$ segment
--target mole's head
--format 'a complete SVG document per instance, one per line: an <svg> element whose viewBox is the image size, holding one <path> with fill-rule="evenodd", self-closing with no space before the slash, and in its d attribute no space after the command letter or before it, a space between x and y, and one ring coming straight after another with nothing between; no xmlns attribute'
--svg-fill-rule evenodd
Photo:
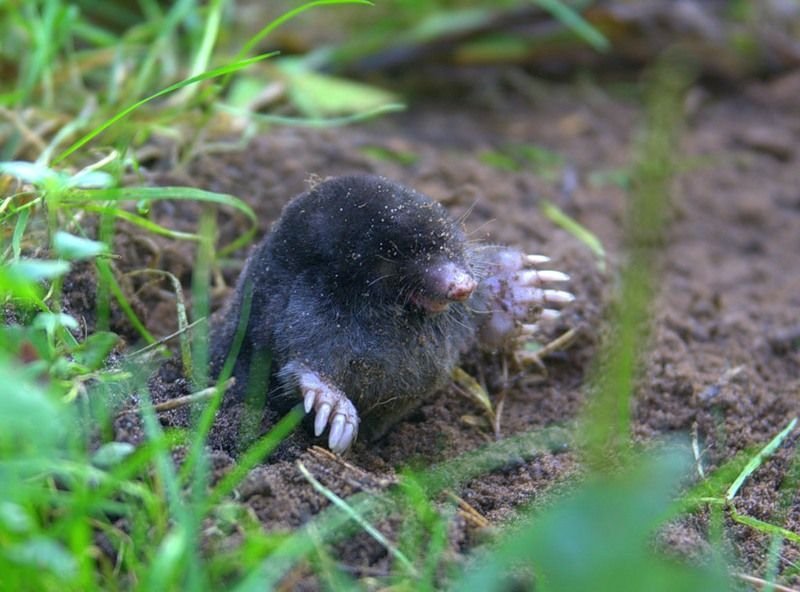
<svg viewBox="0 0 800 592"><path fill-rule="evenodd" d="M432 314L444 311L453 303L467 300L478 285L468 266L466 240L462 231L441 205L422 194L377 176L360 175L334 178L319 184L288 205L275 232L282 234L285 246L285 263L298 270L312 268L322 275L334 296L353 302L397 303Z"/></svg>

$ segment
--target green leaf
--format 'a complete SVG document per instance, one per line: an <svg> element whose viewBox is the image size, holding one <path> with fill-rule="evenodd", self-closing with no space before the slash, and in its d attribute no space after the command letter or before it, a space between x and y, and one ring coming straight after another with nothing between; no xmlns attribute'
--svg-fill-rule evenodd
<svg viewBox="0 0 800 592"><path fill-rule="evenodd" d="M278 63L288 80L288 94L293 104L305 115L311 117L329 117L354 114L379 108L385 105L398 102L398 97L391 92L369 85L315 72L295 60L283 59Z"/></svg>
<svg viewBox="0 0 800 592"><path fill-rule="evenodd" d="M528 566L536 576L536 591L589 590L596 592L616 592L622 590L645 590L652 592L726 591L731 589L723 566L712 564L699 567L680 564L658 554L651 542L659 526L670 517L670 502L690 465L690 456L683 451L668 451L655 456L638 459L623 473L615 475L598 475L536 514L530 515L503 535L495 546L477 560L452 586L451 590L478 590L489 592L515 588L512 573L524 574L519 568Z"/></svg>
<svg viewBox="0 0 800 592"><path fill-rule="evenodd" d="M78 260L92 258L108 251L107 247L104 243L76 236L59 230L55 235L54 240L54 249L57 254L67 260Z"/></svg>
<svg viewBox="0 0 800 592"><path fill-rule="evenodd" d="M41 302L43 289L41 285L36 281L12 269L11 266L0 266L0 297L6 298L7 297L18 299L24 302L35 302L44 308L44 304Z"/></svg>
<svg viewBox="0 0 800 592"><path fill-rule="evenodd" d="M180 565L184 561L189 545L186 531L177 525L176 528L169 532L163 539L155 552L154 559L148 571L148 580L143 589L154 590L164 590L175 589L175 579L180 575Z"/></svg>
<svg viewBox="0 0 800 592"><path fill-rule="evenodd" d="M237 108L245 109L253 103L262 93L269 82L265 80L263 76L258 76L240 75L232 83L230 89L227 94L227 100L230 105Z"/></svg>
<svg viewBox="0 0 800 592"><path fill-rule="evenodd" d="M52 453L51 448L60 440L70 422L71 408L56 402L50 398L42 386L34 380L25 376L24 367L17 362L0 356L0 374L3 378L0 382L0 458L9 450L17 459L22 455L20 451L36 449ZM31 466L30 471L37 470Z"/></svg>
<svg viewBox="0 0 800 592"><path fill-rule="evenodd" d="M543 214L553 222L571 234L586 245L597 257L601 269L605 269L606 253L601 241L597 236L576 220L565 213L553 203L547 200L542 200L540 206Z"/></svg>
<svg viewBox="0 0 800 592"><path fill-rule="evenodd" d="M63 545L56 541L45 537L38 537L10 547L4 553L7 558L14 563L39 570L44 569L63 579L72 579L77 571L77 563L75 559Z"/></svg>
<svg viewBox="0 0 800 592"><path fill-rule="evenodd" d="M482 163L502 171L513 172L519 171L521 168L520 164L512 157L499 151L489 150L483 152L478 155L478 158Z"/></svg>
<svg viewBox="0 0 800 592"><path fill-rule="evenodd" d="M40 186L49 181L59 179L60 175L55 171L45 166L34 163L23 161L7 161L5 162L0 162L0 173L12 176L24 182L30 183L34 185Z"/></svg>
<svg viewBox="0 0 800 592"><path fill-rule="evenodd" d="M99 448L92 457L92 464L100 468L105 469L111 468L120 464L137 449L131 443L123 442L109 442Z"/></svg>
<svg viewBox="0 0 800 592"><path fill-rule="evenodd" d="M32 324L33 328L39 328L43 329L49 334L53 334L58 328L63 327L69 329L79 329L79 324L75 318L64 313L41 312L35 317Z"/></svg>
<svg viewBox="0 0 800 592"><path fill-rule="evenodd" d="M403 166L411 166L417 163L420 159L420 155L410 151L390 148L385 146L377 145L367 145L360 148L360 152L376 160L387 162L391 162L399 164Z"/></svg>
<svg viewBox="0 0 800 592"><path fill-rule="evenodd" d="M16 533L21 533L30 532L34 525L33 521L22 505L7 501L2 501L0 504L0 529Z"/></svg>
<svg viewBox="0 0 800 592"><path fill-rule="evenodd" d="M71 177L66 181L69 188L106 188L113 187L116 183L115 178L111 175L103 171L83 171Z"/></svg>
<svg viewBox="0 0 800 592"><path fill-rule="evenodd" d="M21 260L7 267L9 273L23 279L33 281L50 280L61 276L65 274L69 271L70 265L67 261L55 260L21 259Z"/></svg>

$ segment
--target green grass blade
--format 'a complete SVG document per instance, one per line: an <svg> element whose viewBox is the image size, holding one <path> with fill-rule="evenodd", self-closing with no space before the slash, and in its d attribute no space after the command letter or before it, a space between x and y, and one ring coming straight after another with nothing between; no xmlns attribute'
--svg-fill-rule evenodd
<svg viewBox="0 0 800 592"><path fill-rule="evenodd" d="M437 465L430 467L422 474L417 476L417 481L431 500L437 497L444 488L458 488L469 480L503 466L512 458L527 458L544 452L563 451L570 447L572 437L568 431L559 427L550 427L511 436ZM253 592L276 587L293 565L315 549L314 538L309 531L312 527L326 542L334 542L352 533L355 528L347 515L331 507L313 518L313 522L294 532L276 549L264 559L260 567L249 574L234 588L235 592ZM381 494L369 492L348 497L348 503L365 516L385 516L399 508L396 492Z"/></svg>
<svg viewBox="0 0 800 592"><path fill-rule="evenodd" d="M172 39L179 24L185 20L196 3L195 0L179 0L172 4L166 15L161 18L155 18L150 22L158 25L158 31L155 39L150 42L148 51L139 68L134 87L134 96L139 96L143 91L157 61L163 58L167 43Z"/></svg>
<svg viewBox="0 0 800 592"><path fill-rule="evenodd" d="M726 500L730 501L734 498L746 479L756 470L760 467L764 460L773 454L794 428L798 422L798 418L793 418L790 423L753 457L750 460L727 491L725 496Z"/></svg>
<svg viewBox="0 0 800 592"><path fill-rule="evenodd" d="M264 458L283 440L292 432L302 419L304 414L299 408L295 408L281 419L270 431L256 442L241 456L233 469L229 472L218 482L209 495L206 501L207 510L218 504L223 498L231 493L253 467L263 462Z"/></svg>
<svg viewBox="0 0 800 592"><path fill-rule="evenodd" d="M200 74L208 68L213 49L218 37L225 0L212 0L207 9L208 14L205 21L202 38L199 49L194 58L190 72L190 76L195 76ZM181 102L185 101L195 94L196 87L186 87L181 92L177 101Z"/></svg>
<svg viewBox="0 0 800 592"><path fill-rule="evenodd" d="M782 527L769 523L753 517L741 514L731 507L730 512L731 518L735 521L755 529L763 533L779 536L800 545L800 534Z"/></svg>
<svg viewBox="0 0 800 592"><path fill-rule="evenodd" d="M200 237L196 234L173 230L153 222L146 218L125 210L98 205L82 205L81 210L86 211L109 214L117 218L138 226L154 234L180 240L198 241Z"/></svg>
<svg viewBox="0 0 800 592"><path fill-rule="evenodd" d="M195 57L190 75L195 76L200 74L207 69L219 31L225 0L213 0L208 8L208 15L199 51Z"/></svg>
<svg viewBox="0 0 800 592"><path fill-rule="evenodd" d="M560 0L532 0L543 9L548 12L561 23L572 31L590 45L597 51L605 52L610 49L610 42L598 29L593 26L571 7Z"/></svg>
<svg viewBox="0 0 800 592"><path fill-rule="evenodd" d="M547 200L542 200L540 204L540 208L543 214L554 223L561 227L583 243L597 256L601 269L605 269L606 259L606 255L605 250L599 238L593 233L574 219L565 213L553 203Z"/></svg>
<svg viewBox="0 0 800 592"><path fill-rule="evenodd" d="M319 6L343 4L359 4L372 6L372 2L365 0L316 0L304 4L286 12L271 22L248 40L236 56L237 60L248 54L256 45L278 27L302 13L312 8Z"/></svg>
<svg viewBox="0 0 800 592"><path fill-rule="evenodd" d="M632 190L629 194L625 217L625 239L628 255L626 263L622 268L618 300L614 309L614 324L603 345L605 351L599 354L593 372L594 394L583 413L583 435L587 462L596 470L607 471L609 461L618 462L630 448L631 438L632 396L651 322L650 312L658 286L660 264L663 257L663 243L668 220L672 181L676 173L674 162L683 121L681 106L692 76L690 65L668 54L653 68L647 91L647 104L645 125L636 154Z"/></svg>
<svg viewBox="0 0 800 592"><path fill-rule="evenodd" d="M148 102L195 83L232 73L242 69L252 64L277 55L278 52L271 52L253 57L236 61L226 65L180 81L152 95L136 102L118 113L75 142L54 160L54 165L60 162L117 122Z"/></svg>
<svg viewBox="0 0 800 592"><path fill-rule="evenodd" d="M597 591L645 590L649 592L692 592L699 590L720 592L730 590L723 566L712 562L698 567L683 565L667 559L657 552L651 542L661 525L672 517L671 500L691 465L689 450L670 447L651 455L638 458L633 457L624 470L617 473L597 475L534 513L528 511L455 580L449 589L455 591L467 590L500 591L515 588L528 589L524 579L528 568L536 577L536 591L590 590Z"/></svg>
<svg viewBox="0 0 800 592"><path fill-rule="evenodd" d="M168 533L160 542L155 558L148 570L148 577L159 583L175 577L182 563L182 572L189 584L180 588L192 590L200 589L194 583L201 573L198 543L200 515L184 502L178 477L163 430L157 416L148 392L145 388L140 406L143 423L148 440L155 443L153 460L156 472L164 488L172 524ZM166 589L160 586L151 589ZM169 557L171 551L175 556Z"/></svg>
<svg viewBox="0 0 800 592"><path fill-rule="evenodd" d="M147 329L133 310L111 270L110 266L106 260L97 259L97 269L101 276L108 286L110 291L117 300L123 312L140 335L149 343L153 343L157 340Z"/></svg>
<svg viewBox="0 0 800 592"><path fill-rule="evenodd" d="M390 103L359 113L344 116L323 118L317 117L291 117L267 114L255 113L225 104L216 104L216 108L258 121L267 123L300 127L322 128L343 126L363 121L386 114L405 110L406 106L402 103Z"/></svg>
<svg viewBox="0 0 800 592"><path fill-rule="evenodd" d="M176 312L178 323L178 333L181 355L181 360L184 368L191 368L191 355L187 333L190 326L186 309L186 303L182 286L179 279L173 274L167 271L158 269L142 269L130 272L128 275L132 276L146 274L150 274L164 277L169 281L175 294L176 304Z"/></svg>
<svg viewBox="0 0 800 592"><path fill-rule="evenodd" d="M392 543L376 528L354 508L344 500L329 489L323 486L308 470L303 463L298 461L297 464L299 470L316 491L320 493L355 522L376 541L388 551L393 556L404 565L410 574L417 576L418 572L413 564L405 554Z"/></svg>
<svg viewBox="0 0 800 592"><path fill-rule="evenodd" d="M21 241L25 231L30 214L30 208L26 208L20 212L15 225L12 237L12 250L14 258L14 261L18 261L21 254Z"/></svg>
<svg viewBox="0 0 800 592"><path fill-rule="evenodd" d="M245 290L245 295L241 304L241 311L234 339L222 368L217 378L216 387L218 391L215 396L210 399L202 411L193 429L193 440L190 453L181 469L181 475L183 479L194 470L194 464L198 459L204 448L207 436L211 429L218 409L222 399L225 384L231 376L239 352L244 339L246 328L250 318L250 308L252 301L252 291L249 283ZM184 364L184 368L190 368L192 363Z"/></svg>
<svg viewBox="0 0 800 592"><path fill-rule="evenodd" d="M213 203L230 207L244 214L251 224L251 228L236 240L220 250L218 255L223 256L247 244L253 237L257 229L257 218L255 212L246 202L232 195L217 193L189 187L134 187L130 188L91 189L69 192L63 200L68 203L74 203L82 201L147 201L170 200L188 200ZM167 232L175 235L178 231L170 231L155 224L160 229L158 233ZM188 235L181 237L197 241L196 235ZM130 219L135 223L140 223Z"/></svg>

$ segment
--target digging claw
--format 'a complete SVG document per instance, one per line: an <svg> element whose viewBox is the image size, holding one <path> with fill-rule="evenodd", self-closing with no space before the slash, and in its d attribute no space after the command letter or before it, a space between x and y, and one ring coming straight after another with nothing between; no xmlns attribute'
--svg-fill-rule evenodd
<svg viewBox="0 0 800 592"><path fill-rule="evenodd" d="M311 390L305 393L304 400L304 409L307 414L312 410L316 396L315 391Z"/></svg>
<svg viewBox="0 0 800 592"><path fill-rule="evenodd" d="M349 449L357 438L359 419L357 411L352 403L342 391L327 382L314 372L309 370L303 370L298 373L298 380L300 389L303 394L303 403L306 413L315 412L314 428L315 436L319 437L329 427L328 446L333 452L342 453Z"/></svg>
<svg viewBox="0 0 800 592"><path fill-rule="evenodd" d="M481 329L481 338L491 348L507 348L520 338L531 338L539 329L538 321L558 318L560 314L559 307L572 302L575 298L571 292L552 288L552 285L570 281L570 276L557 270L542 270L535 267L549 262L549 258L542 255L526 254L510 249L503 249L492 253L490 263L494 270L483 282L483 289L488 292L488 305L489 313Z"/></svg>
<svg viewBox="0 0 800 592"><path fill-rule="evenodd" d="M322 403L316 411L316 416L314 424L314 430L315 436L319 437L323 432L328 422L331 410L331 406L327 403Z"/></svg>

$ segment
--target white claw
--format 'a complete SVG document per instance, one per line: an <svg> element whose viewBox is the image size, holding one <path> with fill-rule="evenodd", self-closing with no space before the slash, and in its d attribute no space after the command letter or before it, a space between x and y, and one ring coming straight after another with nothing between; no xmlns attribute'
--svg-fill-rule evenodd
<svg viewBox="0 0 800 592"><path fill-rule="evenodd" d="M355 440L357 435L357 427L348 421L346 424L345 422L343 433L340 440L341 445L344 450L348 449Z"/></svg>
<svg viewBox="0 0 800 592"><path fill-rule="evenodd" d="M338 453L339 451L345 423L345 416L340 413L336 413L333 418L330 429L328 444L330 449Z"/></svg>
<svg viewBox="0 0 800 592"><path fill-rule="evenodd" d="M570 280L570 276L562 272L553 270L525 270L515 274L515 278L520 284L529 285L540 285L551 282L566 282Z"/></svg>
<svg viewBox="0 0 800 592"><path fill-rule="evenodd" d="M572 302L575 298L574 295L566 291L534 288L526 286L517 286L513 288L513 300L518 303L559 304L564 304Z"/></svg>
<svg viewBox="0 0 800 592"><path fill-rule="evenodd" d="M571 280L571 277L567 274L559 271L553 270L542 270L538 272L540 280L546 282L567 282Z"/></svg>
<svg viewBox="0 0 800 592"><path fill-rule="evenodd" d="M546 256L537 254L524 254L525 261L531 264L537 265L549 262L550 258Z"/></svg>
<svg viewBox="0 0 800 592"><path fill-rule="evenodd" d="M561 315L561 311L554 309L550 309L546 308L541 310L540 316L542 319L551 320L558 319Z"/></svg>
<svg viewBox="0 0 800 592"><path fill-rule="evenodd" d="M304 399L304 408L306 413L310 412L316 399L316 392L311 390L306 392Z"/></svg>
<svg viewBox="0 0 800 592"><path fill-rule="evenodd" d="M520 335L525 337L532 336L538 333L539 329L538 324L534 323L523 323L520 327Z"/></svg>
<svg viewBox="0 0 800 592"><path fill-rule="evenodd" d="M564 304L569 303L575 300L575 296L569 292L558 290L544 290L544 298L543 302L552 303L559 303Z"/></svg>
<svg viewBox="0 0 800 592"><path fill-rule="evenodd" d="M314 424L315 436L320 436L324 430L327 424L331 411L331 405L327 403L324 403L318 408Z"/></svg>

